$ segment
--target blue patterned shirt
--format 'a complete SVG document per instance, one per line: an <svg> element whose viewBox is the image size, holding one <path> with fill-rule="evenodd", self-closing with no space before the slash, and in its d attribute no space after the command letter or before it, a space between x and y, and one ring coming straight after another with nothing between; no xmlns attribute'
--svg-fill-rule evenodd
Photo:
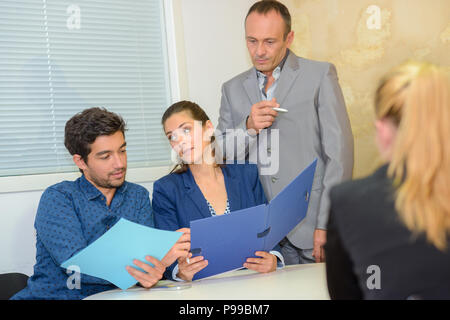
<svg viewBox="0 0 450 320"><path fill-rule="evenodd" d="M35 220L36 238L36 263L34 267L34 273L28 280L27 287L15 295L11 299L82 299L90 295L116 288L113 284L98 278L81 274L79 289L68 284L73 273L59 266L63 262L96 240L117 222L122 217L134 222L151 227L154 226L152 210L148 191L142 186L126 182L117 190L108 208L104 195L83 176L74 181L65 181L54 185L46 189L41 198Z"/></svg>

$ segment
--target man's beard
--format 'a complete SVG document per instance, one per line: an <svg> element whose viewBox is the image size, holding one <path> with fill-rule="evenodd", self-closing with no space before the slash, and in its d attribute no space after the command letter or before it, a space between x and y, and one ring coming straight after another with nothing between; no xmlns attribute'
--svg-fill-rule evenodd
<svg viewBox="0 0 450 320"><path fill-rule="evenodd" d="M109 175L110 177L114 174L119 172L123 172L123 176L122 179L116 181L112 181L104 179L101 179L92 175L91 178L95 185L102 188L112 189L115 188L119 188L124 184L125 180L126 172L126 168L123 169L117 172L115 172Z"/></svg>

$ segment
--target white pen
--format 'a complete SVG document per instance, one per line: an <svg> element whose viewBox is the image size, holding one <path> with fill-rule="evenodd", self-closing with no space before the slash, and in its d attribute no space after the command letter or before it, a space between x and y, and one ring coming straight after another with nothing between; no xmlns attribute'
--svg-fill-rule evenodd
<svg viewBox="0 0 450 320"><path fill-rule="evenodd" d="M274 108L272 109L278 112L286 113L289 111L287 109L279 108Z"/></svg>

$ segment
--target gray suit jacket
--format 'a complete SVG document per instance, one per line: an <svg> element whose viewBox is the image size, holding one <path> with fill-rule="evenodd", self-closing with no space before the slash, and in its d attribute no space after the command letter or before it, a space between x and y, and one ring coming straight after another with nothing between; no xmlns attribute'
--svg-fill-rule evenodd
<svg viewBox="0 0 450 320"><path fill-rule="evenodd" d="M290 52L282 70L274 95L281 108L287 109L288 113L279 113L271 127L263 130L256 136L250 136L246 130L246 121L252 105L262 100L262 94L258 86L256 69L252 68L226 82L222 87L222 95L218 128L222 135L216 135L220 157L224 154L228 159L239 157L239 152L245 152L247 159L258 164L262 184L268 200L272 199L308 165L317 157L318 161L307 216L302 222L291 231L287 237L297 247L303 249L313 248L313 233L315 229L326 229L328 219L330 187L344 180L351 179L353 167L353 138L350 123L334 65L324 62L319 62L301 58ZM241 129L245 134L245 140L233 137L226 129ZM238 144L237 149L230 155L230 148L224 149L232 139Z"/></svg>

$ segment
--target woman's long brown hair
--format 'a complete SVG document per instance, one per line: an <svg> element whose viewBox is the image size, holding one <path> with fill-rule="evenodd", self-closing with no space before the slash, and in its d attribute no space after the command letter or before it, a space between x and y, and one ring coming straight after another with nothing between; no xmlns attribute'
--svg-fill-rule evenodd
<svg viewBox="0 0 450 320"><path fill-rule="evenodd" d="M169 117L177 113L182 112L186 112L191 116L193 120L197 121L201 121L203 128L206 124L206 122L210 120L205 111L197 104L193 102L184 100L173 104L166 110L162 117L161 123L164 129L165 123ZM170 173L182 173L188 171L188 164L181 161L172 169ZM215 143L215 137L213 134L211 137L211 144ZM224 164L219 164L218 166L223 168ZM212 149L213 157L214 155L214 146Z"/></svg>

